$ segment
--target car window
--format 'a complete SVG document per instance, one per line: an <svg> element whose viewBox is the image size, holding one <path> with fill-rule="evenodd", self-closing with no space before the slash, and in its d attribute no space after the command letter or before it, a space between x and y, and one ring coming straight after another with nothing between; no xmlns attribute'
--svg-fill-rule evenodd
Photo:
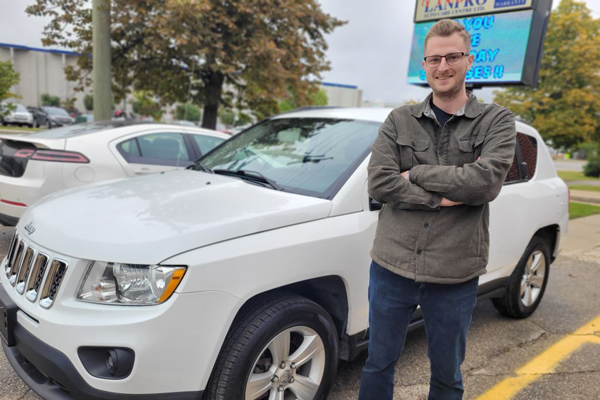
<svg viewBox="0 0 600 400"><path fill-rule="evenodd" d="M200 149L201 153L205 154L209 152L223 142L225 139L217 137L209 136L205 135L193 134L192 136Z"/></svg>
<svg viewBox="0 0 600 400"><path fill-rule="evenodd" d="M189 165L190 157L186 146L182 134L178 133L154 133L137 137L123 142L117 145L117 149L126 160L130 163L176 166L181 165Z"/></svg>
<svg viewBox="0 0 600 400"><path fill-rule="evenodd" d="M235 136L199 160L206 168L217 169L254 171L276 182L284 191L328 199L332 198L370 152L371 147L377 136L380 123L360 120L319 118L282 118L265 121Z"/></svg>
<svg viewBox="0 0 600 400"><path fill-rule="evenodd" d="M27 112L27 110L23 105L17 104L16 107L16 111L23 112Z"/></svg>
<svg viewBox="0 0 600 400"><path fill-rule="evenodd" d="M537 164L537 143L536 139L530 136L523 134L517 134L517 138L521 151L523 162L527 162L528 171L528 175L526 178L527 180L532 179L535 173Z"/></svg>
<svg viewBox="0 0 600 400"><path fill-rule="evenodd" d="M531 179L535 173L537 165L537 142L535 138L521 133L517 133L517 140L514 159L506 178L505 183L524 182ZM522 176L524 173L524 169L519 170L519 163L523 163L523 162L527 164L527 176Z"/></svg>

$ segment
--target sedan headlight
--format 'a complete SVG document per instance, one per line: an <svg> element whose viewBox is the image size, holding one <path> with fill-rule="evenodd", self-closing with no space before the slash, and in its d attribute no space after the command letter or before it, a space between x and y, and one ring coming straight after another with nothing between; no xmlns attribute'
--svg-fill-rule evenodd
<svg viewBox="0 0 600 400"><path fill-rule="evenodd" d="M153 305L162 303L169 299L181 281L186 271L186 266L169 266L111 263L94 261L89 265L79 287L77 299L90 302L106 304L143 305Z"/></svg>

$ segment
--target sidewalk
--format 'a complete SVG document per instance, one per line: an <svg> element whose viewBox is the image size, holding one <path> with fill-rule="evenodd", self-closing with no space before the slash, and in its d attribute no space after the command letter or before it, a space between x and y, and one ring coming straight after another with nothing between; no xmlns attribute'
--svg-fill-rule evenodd
<svg viewBox="0 0 600 400"><path fill-rule="evenodd" d="M600 204L600 192L591 191L575 190L571 190L571 201Z"/></svg>
<svg viewBox="0 0 600 400"><path fill-rule="evenodd" d="M572 256L600 246L600 214L592 216L570 220L568 230L567 237L562 244L562 248L561 255Z"/></svg>

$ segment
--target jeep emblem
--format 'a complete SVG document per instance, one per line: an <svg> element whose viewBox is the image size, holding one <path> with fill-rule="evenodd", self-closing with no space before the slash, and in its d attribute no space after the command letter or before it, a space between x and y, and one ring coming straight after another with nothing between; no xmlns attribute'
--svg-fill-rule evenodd
<svg viewBox="0 0 600 400"><path fill-rule="evenodd" d="M23 228L31 235L35 232L36 228L33 223L34 222L31 222Z"/></svg>

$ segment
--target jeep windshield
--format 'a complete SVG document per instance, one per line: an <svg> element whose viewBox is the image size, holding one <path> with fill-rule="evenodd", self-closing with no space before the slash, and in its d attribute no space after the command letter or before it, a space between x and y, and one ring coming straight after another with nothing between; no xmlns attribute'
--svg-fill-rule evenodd
<svg viewBox="0 0 600 400"><path fill-rule="evenodd" d="M369 153L372 144L375 140L381 124L377 122L343 119L303 118L282 118L264 121L227 141L200 159L191 169L220 171L245 171L250 175L254 172L275 183L279 189L283 191L327 199L332 199L348 178ZM243 179L244 173L237 176Z"/></svg>

